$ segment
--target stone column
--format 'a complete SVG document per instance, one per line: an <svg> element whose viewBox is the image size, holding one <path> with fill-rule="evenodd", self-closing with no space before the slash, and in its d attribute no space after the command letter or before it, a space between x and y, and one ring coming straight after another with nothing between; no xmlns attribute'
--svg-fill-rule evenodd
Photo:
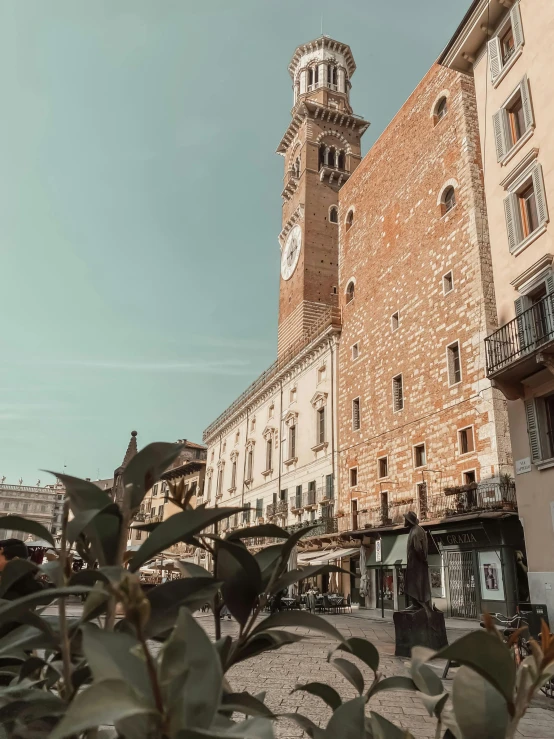
<svg viewBox="0 0 554 739"><path fill-rule="evenodd" d="M337 82L339 91L345 93L347 92L346 85L346 80L345 71L342 67L338 67L338 75Z"/></svg>
<svg viewBox="0 0 554 739"><path fill-rule="evenodd" d="M303 94L307 92L307 71L306 69L302 69L300 73L300 94Z"/></svg>

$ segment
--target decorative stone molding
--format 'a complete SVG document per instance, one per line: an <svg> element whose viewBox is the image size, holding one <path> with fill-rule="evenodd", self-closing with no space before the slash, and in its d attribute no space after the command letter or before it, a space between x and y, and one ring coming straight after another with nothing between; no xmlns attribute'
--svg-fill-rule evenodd
<svg viewBox="0 0 554 739"><path fill-rule="evenodd" d="M347 154L352 154L351 146L347 139L340 132L332 130L324 131L319 134L315 141L316 144L320 144L326 137L333 137L339 139L343 145Z"/></svg>
<svg viewBox="0 0 554 739"><path fill-rule="evenodd" d="M298 413L293 411L288 411L283 420L283 423L289 428L292 426L296 425L296 424L298 420Z"/></svg>
<svg viewBox="0 0 554 739"><path fill-rule="evenodd" d="M314 409L317 410L325 406L327 402L328 393L319 391L315 393L310 402Z"/></svg>

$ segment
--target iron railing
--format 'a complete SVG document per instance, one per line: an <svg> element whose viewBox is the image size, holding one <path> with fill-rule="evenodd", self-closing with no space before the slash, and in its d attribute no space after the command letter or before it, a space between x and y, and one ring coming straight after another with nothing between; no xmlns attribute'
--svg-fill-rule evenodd
<svg viewBox="0 0 554 739"><path fill-rule="evenodd" d="M537 350L543 345L554 338L554 293L551 293L510 321L485 339L486 362L488 375L493 374Z"/></svg>
<svg viewBox="0 0 554 739"><path fill-rule="evenodd" d="M338 308L329 307L324 311L319 319L309 328L304 331L303 336L296 341L235 400L214 422L207 427L203 434L203 441L209 439L213 432L229 419L241 407L293 360L300 351L314 341L330 327L341 328L341 314Z"/></svg>
<svg viewBox="0 0 554 739"><path fill-rule="evenodd" d="M350 525L352 530L400 525L404 524L404 515L410 511L414 511L421 521L446 518L460 515L498 510L517 511L515 483L482 482L482 483L443 488L443 492L434 495L427 493L418 500L414 498L410 500L394 501L366 508L351 514Z"/></svg>

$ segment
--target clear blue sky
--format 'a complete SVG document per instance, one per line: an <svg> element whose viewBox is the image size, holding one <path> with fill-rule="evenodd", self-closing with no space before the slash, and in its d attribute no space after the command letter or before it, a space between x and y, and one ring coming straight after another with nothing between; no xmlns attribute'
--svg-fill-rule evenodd
<svg viewBox="0 0 554 739"><path fill-rule="evenodd" d="M319 35L322 11L325 33L351 45L358 68L353 80L353 109L373 123L365 137L366 152L439 54L470 4L467 0L160 0L2 0L0 7L0 288L0 475L30 484L48 479L39 468L62 469L84 477L109 476L122 459L132 429L137 428L139 446L154 440L201 439L202 430L275 358L282 175L282 158L273 153L290 119L292 95L287 66L295 46Z"/></svg>

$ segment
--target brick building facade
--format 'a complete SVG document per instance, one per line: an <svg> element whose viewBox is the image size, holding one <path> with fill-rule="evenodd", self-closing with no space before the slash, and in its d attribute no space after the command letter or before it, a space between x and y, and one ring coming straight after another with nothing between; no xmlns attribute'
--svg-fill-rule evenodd
<svg viewBox="0 0 554 739"><path fill-rule="evenodd" d="M341 190L339 279L343 326L339 351L338 410L339 446L339 530L347 532L366 530L375 538L394 535L403 526L403 513L414 509L425 525L440 521L443 529L445 517L480 516L475 510L514 508L513 502L504 500L499 484L512 470L505 400L486 378L483 338L497 323L484 197L476 103L472 79L434 65ZM445 596L444 569L449 560L437 552L434 563L438 567L436 597ZM391 598L397 606L401 571L391 568Z"/></svg>

